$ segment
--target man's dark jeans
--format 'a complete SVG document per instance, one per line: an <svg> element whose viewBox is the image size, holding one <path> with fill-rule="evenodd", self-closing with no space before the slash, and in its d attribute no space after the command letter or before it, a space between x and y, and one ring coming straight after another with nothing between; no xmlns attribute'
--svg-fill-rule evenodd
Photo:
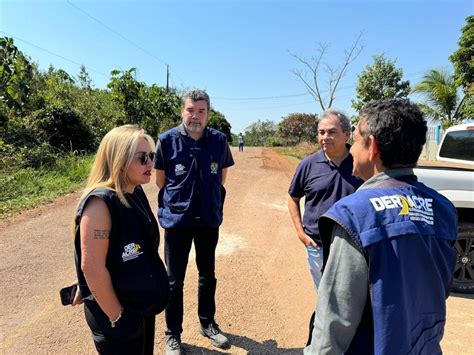
<svg viewBox="0 0 474 355"><path fill-rule="evenodd" d="M183 287L190 249L193 241L194 241L196 255L196 263L199 275L198 294L198 313L201 324L205 326L214 321L214 317L216 309L215 302L216 281L215 274L215 250L218 242L219 228L201 227L193 227L191 228L169 229L165 230L165 259L170 285L170 295L168 304L165 313L166 317L167 329L166 334L175 334L177 335L182 333L183 312Z"/></svg>

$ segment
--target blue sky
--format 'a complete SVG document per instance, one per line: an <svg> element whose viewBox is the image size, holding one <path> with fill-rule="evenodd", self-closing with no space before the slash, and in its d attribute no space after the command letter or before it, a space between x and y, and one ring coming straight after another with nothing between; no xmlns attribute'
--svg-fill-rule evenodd
<svg viewBox="0 0 474 355"><path fill-rule="evenodd" d="M434 68L453 69L448 57L455 51L466 17L474 13L474 2L461 0L385 1L249 0L221 1L195 0L116 1L50 0L0 0L0 36L14 36L16 45L44 69L51 64L76 76L80 67L72 62L84 64L90 73L95 87L105 88L110 78L110 70L137 67L139 81L162 86L166 83L166 63L171 67L171 84L179 90L196 87L206 89L210 95L213 107L223 113L231 124L233 132L238 133L254 122L267 119L277 122L291 112L307 112L318 113L322 110L291 71L303 68L288 51L305 58L315 55L318 43L323 42L330 45L326 58L327 63L333 66L341 64L344 48L349 48L359 32L363 32L362 41L364 48L359 57L352 63L340 85L334 106L355 114L350 101L354 99L357 76L372 60L372 55L384 53L390 60L395 58L413 87L427 70Z"/></svg>

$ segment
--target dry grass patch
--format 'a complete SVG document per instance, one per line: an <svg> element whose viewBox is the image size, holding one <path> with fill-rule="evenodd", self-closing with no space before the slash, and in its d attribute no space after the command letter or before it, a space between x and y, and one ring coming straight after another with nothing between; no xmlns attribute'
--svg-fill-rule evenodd
<svg viewBox="0 0 474 355"><path fill-rule="evenodd" d="M294 157L300 160L309 155L315 152L320 148L319 144L315 144L306 142L303 142L298 144L295 146L279 147L275 147L271 148L273 149L277 152L283 155Z"/></svg>

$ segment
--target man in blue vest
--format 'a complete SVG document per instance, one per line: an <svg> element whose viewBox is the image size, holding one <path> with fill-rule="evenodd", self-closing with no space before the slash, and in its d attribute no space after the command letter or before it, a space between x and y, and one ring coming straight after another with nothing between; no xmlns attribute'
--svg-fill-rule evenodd
<svg viewBox="0 0 474 355"><path fill-rule="evenodd" d="M157 155L155 163L156 175L156 183L160 189L158 197L158 218L165 231L165 257L170 285L170 297L166 312L166 355L181 355L181 339L183 316L183 287L188 258L192 243L194 242L199 279L198 290L198 314L201 325L201 334L209 339L214 346L221 348L228 348L230 343L220 330L214 319L216 309L215 300L216 283L215 272L215 252L219 235L219 227L222 222L225 193L224 185L228 168L234 163L225 135L218 131L207 127L210 107L209 95L202 90L193 90L183 96L182 124L160 135L157 145Z"/></svg>
<svg viewBox="0 0 474 355"><path fill-rule="evenodd" d="M446 318L446 300L449 294L455 261L454 243L457 233L455 208L444 196L418 182L413 170L426 139L426 122L420 109L406 99L378 100L366 106L360 114L351 151L354 161L354 175L361 177L365 182L355 193L339 201L320 218L319 225L323 245L324 269L320 285L311 345L305 348L305 354L441 354L440 342L443 335Z"/></svg>

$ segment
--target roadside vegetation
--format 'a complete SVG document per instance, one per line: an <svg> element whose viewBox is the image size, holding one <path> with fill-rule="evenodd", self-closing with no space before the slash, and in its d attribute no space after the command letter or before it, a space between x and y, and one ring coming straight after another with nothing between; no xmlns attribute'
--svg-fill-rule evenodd
<svg viewBox="0 0 474 355"><path fill-rule="evenodd" d="M94 152L105 133L115 126L131 123L143 127L153 138L180 122L181 93L177 89L147 84L138 80L136 69L111 70L110 79L106 89L95 88L85 67L81 66L79 73L72 75L63 70L51 66L45 71L40 70L38 65L16 47L12 38L0 37L0 188L2 192L0 199L0 219L80 188L85 182ZM403 70L396 67L396 60L380 55L374 55L372 64L367 65L358 77L352 106L357 110L372 101L381 98L406 97L414 91L426 101L418 102L429 119L442 123L443 129L474 116L474 88L472 80L474 76L474 16L468 16L461 32L457 50L449 57L455 70L433 69L425 74L420 82L413 85L403 78ZM245 145L273 147L282 154L300 159L316 151L318 116L314 113L293 112L282 118L279 123L258 119L243 131ZM303 83L321 108L325 109L331 106L341 79L350 65L363 49L360 34L345 53L340 68L333 68L328 79L321 72L319 62L325 58L328 47L320 44L311 60L290 53L302 67L292 71ZM231 144L236 145L238 132L231 133L232 127L223 114L211 107L208 125L223 132ZM326 100L323 96L324 91L330 94ZM354 115L353 124L358 121Z"/></svg>
<svg viewBox="0 0 474 355"><path fill-rule="evenodd" d="M50 165L37 168L22 168L4 170L0 171L0 207L0 219L7 218L20 211L34 207L51 201L57 197L76 190L84 186L93 160L93 155L85 155L77 156L73 154L58 157L58 160Z"/></svg>
<svg viewBox="0 0 474 355"><path fill-rule="evenodd" d="M319 145L306 142L302 142L294 146L278 147L273 147L274 150L283 155L293 157L301 160L305 157L319 150Z"/></svg>
<svg viewBox="0 0 474 355"><path fill-rule="evenodd" d="M93 155L105 133L114 127L125 124L135 124L143 128L153 137L180 123L181 95L174 89L145 84L137 79L135 68L124 70L112 70L107 89L94 88L92 81L85 67L81 66L78 75L72 75L63 70L51 66L44 71L24 53L17 48L12 38L0 37L0 188L2 192L0 199L0 220L17 212L51 200L60 195L80 188L87 178ZM221 112L211 108L208 126L221 130L231 140L231 126Z"/></svg>

